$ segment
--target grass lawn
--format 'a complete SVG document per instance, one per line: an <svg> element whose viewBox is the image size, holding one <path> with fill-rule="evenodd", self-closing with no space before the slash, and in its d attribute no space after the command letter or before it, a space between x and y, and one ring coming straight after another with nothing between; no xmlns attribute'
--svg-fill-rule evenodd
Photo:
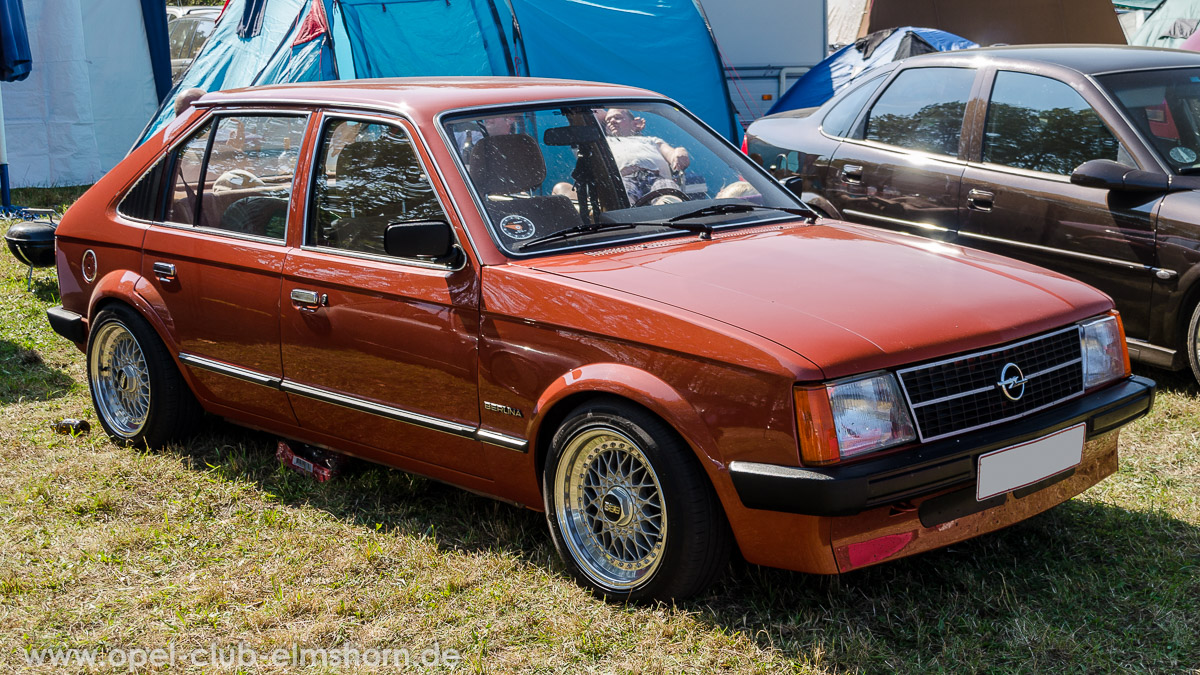
<svg viewBox="0 0 1200 675"><path fill-rule="evenodd" d="M800 575L736 562L710 592L679 606L630 607L605 604L579 588L562 573L542 516L392 470L368 465L326 484L314 483L278 468L271 437L210 420L200 437L155 453L116 447L102 434L87 392L82 355L48 328L43 311L57 302L53 270L38 270L28 293L23 268L6 252L0 255L0 670L24 670L26 649L176 646L180 653L244 643L248 649L343 646L456 650L463 656L459 671L610 672L710 671L827 673L1032 672L1200 672L1200 389L1185 376L1138 367L1161 384L1154 413L1123 431L1120 472L1076 499L1009 529L959 545L835 578ZM53 434L49 426L63 417L86 417L94 430L78 438Z"/></svg>

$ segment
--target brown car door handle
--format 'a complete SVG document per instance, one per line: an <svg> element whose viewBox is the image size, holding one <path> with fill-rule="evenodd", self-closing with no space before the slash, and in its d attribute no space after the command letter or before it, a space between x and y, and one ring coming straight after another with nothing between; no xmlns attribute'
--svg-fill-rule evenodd
<svg viewBox="0 0 1200 675"><path fill-rule="evenodd" d="M317 311L320 307L328 305L328 296L324 294L319 294L314 291L303 289L293 289L290 293L290 299L297 308L307 311Z"/></svg>
<svg viewBox="0 0 1200 675"><path fill-rule="evenodd" d="M993 208L995 194L991 192L977 189L972 189L968 192L967 199L968 207L980 211L989 211Z"/></svg>
<svg viewBox="0 0 1200 675"><path fill-rule="evenodd" d="M842 166L841 173L844 179L848 182L861 182L863 175L863 167L860 165L855 165L847 164Z"/></svg>
<svg viewBox="0 0 1200 675"><path fill-rule="evenodd" d="M172 282L176 280L176 268L174 264L162 262L155 262L152 266L153 274L160 280L166 282Z"/></svg>

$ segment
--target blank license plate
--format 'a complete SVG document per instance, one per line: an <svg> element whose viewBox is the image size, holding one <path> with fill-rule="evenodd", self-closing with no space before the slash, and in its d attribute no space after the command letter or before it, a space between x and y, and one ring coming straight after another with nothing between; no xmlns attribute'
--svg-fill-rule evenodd
<svg viewBox="0 0 1200 675"><path fill-rule="evenodd" d="M980 455L978 462L977 500L981 501L1034 483L1076 466L1081 462L1082 450L1086 435L1086 424L1082 423L1039 439Z"/></svg>

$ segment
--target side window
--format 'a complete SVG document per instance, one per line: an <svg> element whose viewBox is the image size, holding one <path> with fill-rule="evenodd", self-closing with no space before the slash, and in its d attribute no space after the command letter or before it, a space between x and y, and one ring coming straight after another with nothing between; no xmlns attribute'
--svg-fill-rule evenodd
<svg viewBox="0 0 1200 675"><path fill-rule="evenodd" d="M285 236L287 215L293 180L307 120L304 116L232 116L218 118L209 155L205 166L199 226L282 240Z"/></svg>
<svg viewBox="0 0 1200 675"><path fill-rule="evenodd" d="M1083 162L1095 159L1118 160L1120 150L1118 142L1097 114L1074 88L1062 82L1041 76L999 70L996 76L988 109L983 148L983 161L1023 169L1062 175L1068 175Z"/></svg>
<svg viewBox="0 0 1200 675"><path fill-rule="evenodd" d="M200 176L203 166L203 161L211 133L211 121L176 149L168 202L164 217L168 222L186 225L194 225L200 191Z"/></svg>
<svg viewBox="0 0 1200 675"><path fill-rule="evenodd" d="M153 221L158 220L159 206L162 196L164 175L168 162L168 158L161 158L155 165L140 178L133 188L129 190L117 207L118 213L128 218L147 221Z"/></svg>
<svg viewBox="0 0 1200 675"><path fill-rule="evenodd" d="M389 224L427 220L447 220L428 178L421 168L414 148L407 134L401 128L388 124L340 119L334 119L324 124L313 194L313 210L305 240L306 245L335 248L349 251L385 255L384 234Z"/></svg>
<svg viewBox="0 0 1200 675"><path fill-rule="evenodd" d="M862 84L835 104L828 112L822 122L822 129L829 135L840 137L844 137L850 133L852 124L860 111L876 90L886 75L882 74Z"/></svg>
<svg viewBox="0 0 1200 675"><path fill-rule="evenodd" d="M976 70L963 68L913 68L900 72L872 107L866 122L866 139L904 148L957 157L966 104L972 88Z"/></svg>

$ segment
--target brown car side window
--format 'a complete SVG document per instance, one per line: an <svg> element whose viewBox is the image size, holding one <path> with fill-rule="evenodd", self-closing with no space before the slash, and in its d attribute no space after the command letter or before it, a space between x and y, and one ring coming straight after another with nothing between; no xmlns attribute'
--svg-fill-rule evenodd
<svg viewBox="0 0 1200 675"><path fill-rule="evenodd" d="M983 161L1021 169L1063 175L1068 175L1083 162L1096 159L1119 160L1119 143L1094 110L1075 89L1063 82L1046 77L1009 71L999 71L996 75L989 104L983 144Z"/></svg>
<svg viewBox="0 0 1200 675"><path fill-rule="evenodd" d="M389 224L427 220L448 220L425 173L420 166L414 146L403 130L391 124L335 118L324 125L314 184L311 224L305 239L306 245L334 248L362 253L385 255L384 234Z"/></svg>
<svg viewBox="0 0 1200 675"><path fill-rule="evenodd" d="M288 210L294 177L307 120L306 116L251 115L222 117L218 120L205 166L199 226L250 235L281 240L285 237Z"/></svg>
<svg viewBox="0 0 1200 675"><path fill-rule="evenodd" d="M865 139L903 148L957 157L965 109L977 73L974 69L939 67L935 68L913 68L903 71L894 79L872 107L866 120Z"/></svg>
<svg viewBox="0 0 1200 675"><path fill-rule="evenodd" d="M163 219L168 222L186 225L194 225L198 199L200 194L200 177L212 127L211 121L175 150L171 184Z"/></svg>

